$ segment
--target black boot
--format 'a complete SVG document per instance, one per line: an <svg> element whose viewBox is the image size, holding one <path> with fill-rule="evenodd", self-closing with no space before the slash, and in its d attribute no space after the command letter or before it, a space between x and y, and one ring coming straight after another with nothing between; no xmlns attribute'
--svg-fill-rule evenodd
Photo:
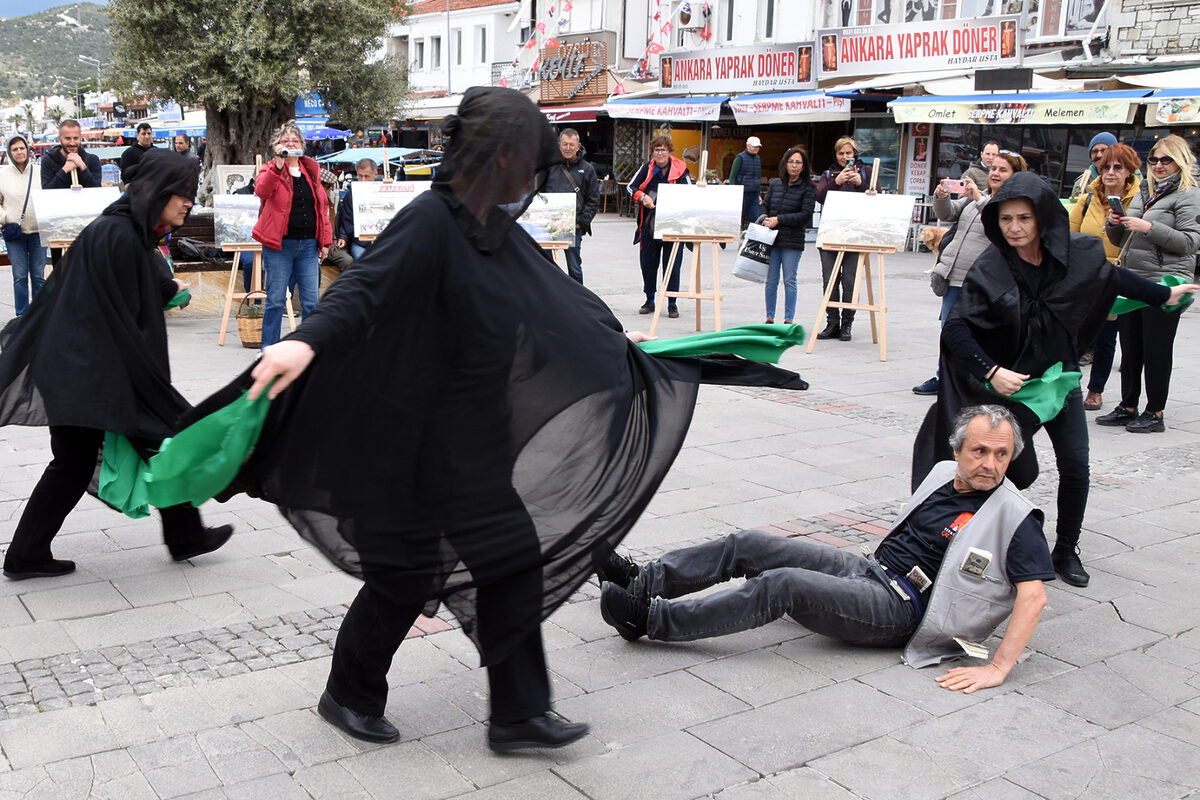
<svg viewBox="0 0 1200 800"><path fill-rule="evenodd" d="M623 588L628 589L633 580L640 572L639 566L632 560L613 551L604 561L597 565L596 572L601 582L611 582Z"/></svg>
<svg viewBox="0 0 1200 800"><path fill-rule="evenodd" d="M838 335L839 341L848 342L852 340L852 320L846 319L841 322L839 337Z"/></svg>
<svg viewBox="0 0 1200 800"><path fill-rule="evenodd" d="M606 582L601 585L601 612L603 620L615 628L621 637L629 641L635 641L647 634L649 599L640 597L613 583Z"/></svg>
<svg viewBox="0 0 1200 800"><path fill-rule="evenodd" d="M1079 549L1076 544L1065 542L1057 542L1052 553L1052 560L1055 570L1063 580L1070 585L1083 588L1089 585L1090 577L1084 568L1079 557Z"/></svg>
<svg viewBox="0 0 1200 800"><path fill-rule="evenodd" d="M837 320L832 319L827 322L826 326L822 331L818 333L816 338L819 340L826 340L835 339L840 336L840 327Z"/></svg>

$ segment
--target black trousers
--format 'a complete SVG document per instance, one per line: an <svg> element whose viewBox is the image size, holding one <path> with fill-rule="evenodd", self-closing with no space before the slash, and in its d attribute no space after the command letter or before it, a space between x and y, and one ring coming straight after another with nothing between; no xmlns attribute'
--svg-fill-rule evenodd
<svg viewBox="0 0 1200 800"><path fill-rule="evenodd" d="M660 263L665 276L674 243L667 243L653 237L653 230L651 225L649 231L643 229L640 245L640 263L643 279L643 289L648 301L653 301L660 284L659 273ZM685 248L681 245L675 260L674 268L667 286L667 291L678 292L680 284L680 274L682 259ZM669 304L675 304L675 298L669 298Z"/></svg>
<svg viewBox="0 0 1200 800"><path fill-rule="evenodd" d="M1173 345L1181 316L1180 312L1167 312L1157 307L1147 307L1121 315L1118 319L1122 355L1121 368L1122 406L1137 409L1140 400L1144 370L1146 387L1146 411L1157 413L1163 411L1168 397L1173 361Z"/></svg>
<svg viewBox="0 0 1200 800"><path fill-rule="evenodd" d="M854 285L860 256L856 253L846 253L843 259L840 271L838 284L834 286L829 298L830 302L852 302ZM828 288L838 253L818 248L821 264L823 290ZM850 309L827 308L827 322L839 324L839 310L841 321L853 321L856 310Z"/></svg>
<svg viewBox="0 0 1200 800"><path fill-rule="evenodd" d="M71 426L50 426L50 441L53 458L35 487L14 533L5 558L26 562L39 562L52 559L51 544L67 516L83 496L95 472L105 433L101 430ZM201 536L204 531L198 510L187 504L161 510L164 540L169 547L178 546ZM135 448L144 449L144 443L134 442Z"/></svg>

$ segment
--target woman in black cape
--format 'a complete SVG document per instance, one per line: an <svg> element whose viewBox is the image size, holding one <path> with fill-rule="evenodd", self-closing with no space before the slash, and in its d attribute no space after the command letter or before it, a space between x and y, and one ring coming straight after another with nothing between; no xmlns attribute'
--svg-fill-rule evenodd
<svg viewBox="0 0 1200 800"><path fill-rule="evenodd" d="M341 568L365 580L338 633L329 679L317 710L328 721L358 738L391 742L398 734L383 716L390 661L416 617L446 603L476 644L488 669L491 703L488 743L496 751L564 745L583 736L588 728L553 715L539 624L601 565L644 510L682 445L700 380L800 387L798 376L767 366L717 359L654 359L635 347L602 301L565 275L515 222L550 166L560 159L553 130L535 105L513 89L471 88L443 128L449 139L437 182L400 212L363 258L341 275L297 333L268 349L252 372L254 397L269 384L273 402L257 447L231 491L243 490L276 502L292 524ZM223 394L247 386L246 375Z"/></svg>
<svg viewBox="0 0 1200 800"><path fill-rule="evenodd" d="M164 306L185 286L174 278L158 247L161 238L182 223L191 207L199 179L196 160L158 148L143 155L137 175L124 194L80 233L26 313L4 328L0 358L0 425L49 425L52 460L31 495L4 559L4 575L11 579L58 576L74 571L75 562L52 558L51 541L93 479L106 431L126 437L145 459L178 428L179 417L191 406L171 385ZM216 550L231 536L232 526L204 529L198 511L189 505L161 509L164 540L175 561Z"/></svg>
<svg viewBox="0 0 1200 800"><path fill-rule="evenodd" d="M974 263L942 331L939 397L928 413L914 443L912 483L915 489L936 462L952 458L949 442L952 421L963 407L1000 401L1011 409L1020 421L1026 446L1006 474L1020 490L1030 486L1039 473L1032 437L1043 426L1052 441L1059 473L1057 536L1052 556L1057 572L1070 584L1085 587L1090 579L1079 558L1078 545L1088 495L1089 473L1088 435L1080 388L1070 390L1059 413L1043 423L1026 405L1007 399L1031 378L1039 378L1055 363L1062 362L1064 371L1079 371L1078 355L1093 343L1118 294L1154 305L1173 304L1200 287L1189 284L1169 289L1111 265L1098 238L1071 232L1066 211L1046 181L1032 172L1019 172L1007 180L982 211L984 229L992 244Z"/></svg>

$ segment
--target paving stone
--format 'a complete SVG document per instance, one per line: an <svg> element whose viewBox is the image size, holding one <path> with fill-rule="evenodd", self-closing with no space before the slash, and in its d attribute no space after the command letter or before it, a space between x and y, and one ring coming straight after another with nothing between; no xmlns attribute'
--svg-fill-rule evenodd
<svg viewBox="0 0 1200 800"><path fill-rule="evenodd" d="M476 788L453 768L419 742L406 742L384 748L377 747L341 760L340 764L374 797L385 797L398 786L403 786L406 800L423 800L448 797Z"/></svg>
<svg viewBox="0 0 1200 800"><path fill-rule="evenodd" d="M344 767L336 763L324 763L298 770L294 774L295 779L310 795L315 800L376 800Z"/></svg>
<svg viewBox="0 0 1200 800"><path fill-rule="evenodd" d="M0 722L0 747L11 765L17 769L110 750L118 744L118 737L105 723L99 710L95 706L67 708Z"/></svg>
<svg viewBox="0 0 1200 800"><path fill-rule="evenodd" d="M886 736L828 755L809 763L810 767L860 797L878 800L901 797L911 800L937 799L990 777L994 777L994 768L965 760L945 759L927 752L920 747Z"/></svg>
<svg viewBox="0 0 1200 800"><path fill-rule="evenodd" d="M556 775L546 772L539 772L520 777L470 793L471 800L574 800L578 798L582 800L586 797Z"/></svg>
<svg viewBox="0 0 1200 800"><path fill-rule="evenodd" d="M587 691L593 691L637 679L659 675L709 660L707 655L685 644L671 644L645 641L627 642L616 635L615 630L609 638L556 652L552 666L555 671Z"/></svg>
<svg viewBox="0 0 1200 800"><path fill-rule="evenodd" d="M756 650L689 667L687 671L752 706L760 706L830 684L830 680L816 672L797 665L790 660L771 651Z"/></svg>

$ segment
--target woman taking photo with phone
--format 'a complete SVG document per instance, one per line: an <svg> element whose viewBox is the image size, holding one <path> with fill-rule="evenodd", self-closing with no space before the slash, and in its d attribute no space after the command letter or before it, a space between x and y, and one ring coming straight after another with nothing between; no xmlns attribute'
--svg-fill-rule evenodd
<svg viewBox="0 0 1200 800"><path fill-rule="evenodd" d="M274 155L259 171L255 184L255 193L262 201L259 217L251 236L263 245L263 263L266 271L267 299L263 315L262 344L264 348L278 341L288 286L298 284L302 317L307 318L317 303L320 272L319 264L325 257L333 240L328 211L328 197L320 182L320 168L315 160L305 155L303 135L292 119L275 131L270 143L270 150Z"/></svg>
<svg viewBox="0 0 1200 800"><path fill-rule="evenodd" d="M1070 210L1070 227L1072 231L1099 237L1104 242L1107 259L1115 264L1121 249L1108 240L1105 229L1110 214L1120 210L1122 216L1140 189L1141 181L1138 171L1142 160L1132 148L1124 144L1114 144L1109 147L1096 165L1100 176L1090 183L1085 193ZM1102 396L1113 362L1118 332L1118 320L1106 321L1095 343L1086 396L1083 405L1085 411L1096 411L1102 407ZM1086 349L1087 343L1081 343Z"/></svg>
<svg viewBox="0 0 1200 800"><path fill-rule="evenodd" d="M858 145L852 137L844 136L835 142L835 164L822 173L815 195L816 202L824 204L829 191L865 192L871 184L871 168L858 162ZM843 341L852 341L852 327L855 311L851 309L828 308L827 313L827 326L816 335L818 339L839 339ZM859 258L858 254L846 254L842 262L838 285L834 286L829 298L830 302L851 302ZM823 289L828 289L837 253L817 248L821 259Z"/></svg>
<svg viewBox="0 0 1200 800"><path fill-rule="evenodd" d="M1121 266L1156 283L1169 275L1192 281L1196 265L1196 255L1200 248L1200 193L1193 170L1195 160L1185 139L1173 134L1156 142L1147 158L1148 170L1146 183L1130 202L1126 215L1120 216L1110 211L1106 231L1110 242L1126 247ZM1124 426L1127 431L1138 433L1164 432L1163 416L1173 363L1173 345L1180 317L1180 313L1153 306L1123 314L1118 320L1122 353L1121 378L1122 398L1115 410L1096 419L1099 425ZM1143 372L1146 380L1146 407L1138 414Z"/></svg>

